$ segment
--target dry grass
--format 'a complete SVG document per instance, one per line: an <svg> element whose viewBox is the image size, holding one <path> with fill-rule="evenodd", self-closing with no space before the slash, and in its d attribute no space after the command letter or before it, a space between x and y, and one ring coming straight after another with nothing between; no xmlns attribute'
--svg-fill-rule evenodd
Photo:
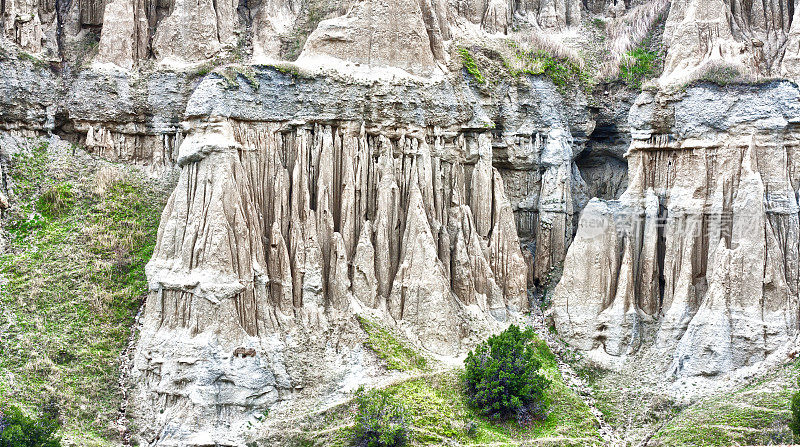
<svg viewBox="0 0 800 447"><path fill-rule="evenodd" d="M573 63L580 68L584 68L585 61L578 51L568 46L558 39L558 36L547 34L541 30L536 29L525 32L521 32L513 33L509 36L511 41L516 42L516 48L507 40L504 41L509 54L514 54L517 49L525 51L543 51L547 53L552 57L558 59L566 60Z"/></svg>
<svg viewBox="0 0 800 447"><path fill-rule="evenodd" d="M601 66L600 75L604 78L613 78L619 74L619 67L625 55L644 40L669 7L670 0L654 0L631 9L623 16L609 21L606 28L609 38L606 56Z"/></svg>
<svg viewBox="0 0 800 447"><path fill-rule="evenodd" d="M769 80L769 78L759 78L758 73L753 68L741 63L714 59L705 62L692 72L686 83L691 83L697 81L704 81L713 83L722 86L730 84L749 84Z"/></svg>
<svg viewBox="0 0 800 447"><path fill-rule="evenodd" d="M589 42L576 41L570 33L576 29L566 30L562 33L545 32L536 28L510 33L509 39L518 44L518 48L524 51L543 51L557 59L567 61L583 70L592 69L592 76L595 80L606 79L614 79L620 75L620 67L629 57L629 53L644 42L653 31L659 21L663 19L669 8L670 0L652 0L632 8L623 17L596 19L589 27L596 26L602 28L601 35L589 36ZM514 48L506 48L501 51L505 54L514 54ZM507 58L513 64L522 64L512 58ZM511 68L522 69L523 67L512 66ZM603 26L597 25L598 21Z"/></svg>
<svg viewBox="0 0 800 447"><path fill-rule="evenodd" d="M95 177L94 186L92 191L95 196L104 197L110 188L124 179L124 171L119 167L112 165L101 166Z"/></svg>

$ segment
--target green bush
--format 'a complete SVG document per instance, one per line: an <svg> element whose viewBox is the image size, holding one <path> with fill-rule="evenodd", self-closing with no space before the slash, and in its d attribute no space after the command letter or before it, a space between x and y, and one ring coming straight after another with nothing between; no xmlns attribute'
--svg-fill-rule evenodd
<svg viewBox="0 0 800 447"><path fill-rule="evenodd" d="M620 75L622 79L629 87L640 88L644 79L653 75L655 68L655 64L658 57L658 53L650 50L643 46L641 46L628 53L622 58L622 62L620 66Z"/></svg>
<svg viewBox="0 0 800 447"><path fill-rule="evenodd" d="M408 441L407 419L405 409L396 402L392 398L385 390L374 390L366 393L362 387L356 392L357 411L353 433L352 445L360 447L398 447L405 446Z"/></svg>
<svg viewBox="0 0 800 447"><path fill-rule="evenodd" d="M798 391L792 396L790 408L791 412L791 419L789 423L789 427L792 431L796 440L800 439L800 391ZM798 386L800 386L800 376L798 379Z"/></svg>
<svg viewBox="0 0 800 447"><path fill-rule="evenodd" d="M41 418L31 418L27 416L15 407L8 407L0 410L0 447L60 447L60 440L54 435L59 426L57 419L48 414L44 414Z"/></svg>
<svg viewBox="0 0 800 447"><path fill-rule="evenodd" d="M491 418L506 419L515 416L520 423L526 423L535 417L543 417L546 409L544 398L544 392L550 384L548 379L539 372L541 365L534 342L536 338L531 329L521 331L516 325L511 325L507 330L496 336L491 337L485 342L478 345L474 351L469 353L465 361L466 369L466 391L468 402L478 411Z"/></svg>

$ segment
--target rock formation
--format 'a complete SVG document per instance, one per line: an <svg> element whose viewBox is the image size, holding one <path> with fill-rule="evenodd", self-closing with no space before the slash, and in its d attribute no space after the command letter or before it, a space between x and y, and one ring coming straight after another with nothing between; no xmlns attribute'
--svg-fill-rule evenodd
<svg viewBox="0 0 800 447"><path fill-rule="evenodd" d="M788 81L720 88L705 84L671 87L734 67L745 78L795 77L800 53L800 22L795 4L767 4L727 0L673 0L664 30L665 72L659 85L640 94L610 83L593 92L569 91L546 76L494 76L481 83L458 63L459 49L487 42L477 60L506 67L497 50L510 36L556 34L578 41L605 32L586 19L611 19L651 3L610 0L363 0L235 2L231 0L82 0L69 2L0 0L0 133L23 137L57 134L106 159L145 166L154 177L174 171L180 178L162 216L156 248L147 269L149 288L133 369L129 411L138 428L133 435L142 445L239 445L252 440L247 427L269 409L308 395L332 401L385 372L363 343L365 335L355 316L366 316L400 335L426 354L451 360L528 309L528 287L546 285L564 263L554 298L553 318L562 337L602 362L614 363L639 354L668 359L675 376L717 376L764 359L797 334L800 293L800 157L797 152L800 90ZM15 199L0 181L0 210Z"/></svg>
<svg viewBox="0 0 800 447"><path fill-rule="evenodd" d="M529 0L520 2L511 2L507 8L511 15L519 15L529 22L537 25L545 30L561 30L568 26L574 26L580 23L583 16L583 10L581 2L573 0Z"/></svg>
<svg viewBox="0 0 800 447"><path fill-rule="evenodd" d="M296 33L302 3L297 0L274 0L268 2L256 11L252 12L253 16L252 21L253 33L252 37L253 53L253 61L258 62L265 62L269 60L276 60L281 58L283 50L284 41Z"/></svg>
<svg viewBox="0 0 800 447"><path fill-rule="evenodd" d="M434 58L434 43L438 43L437 55L442 58L441 37L435 10L425 11L432 27L429 35L420 2L403 0L392 0L384 2L359 1L355 3L352 8L346 15L322 21L308 39L300 58L300 62L319 57L332 57L372 67L390 66L400 68L412 73L426 75L430 74L437 69Z"/></svg>
<svg viewBox="0 0 800 447"><path fill-rule="evenodd" d="M677 0L672 2L664 33L664 43L668 46L664 82L684 82L702 77L708 73L727 69L731 71L731 80L736 76L742 76L746 79L783 76L795 79L800 73L797 69L798 49L798 23L795 19L797 14L796 2L778 3L745 2L737 0Z"/></svg>
<svg viewBox="0 0 800 447"><path fill-rule="evenodd" d="M177 159L182 175L164 213L155 252L147 268L150 291L133 373L137 389L136 406L142 411L143 441L152 443L158 431L171 432L170 440L210 435L212 442L227 443L220 430L243 423L301 383L331 382L331 371L320 367L315 373L291 368L315 358L325 358L325 344L309 335L319 330L331 334L345 351L352 350L352 314L367 309L435 354L454 355L465 349L461 340L527 309L526 271L512 212L499 173L492 168L488 134L453 138L410 127L402 132L386 134L367 129L364 123L343 121L335 124L239 121L214 115L189 119ZM193 423L187 422L187 407L195 414L212 414L222 404L225 414ZM231 354L240 346L256 350L255 358L231 361ZM476 161L470 158L472 143L482 147ZM247 361L246 375L234 366ZM462 286L453 293L452 280ZM469 240L467 251L459 244ZM147 409L160 408L158 415ZM211 385L224 382L223 389Z"/></svg>
<svg viewBox="0 0 800 447"><path fill-rule="evenodd" d="M680 98L642 93L630 114L634 140L628 155L631 177L628 189L618 201L593 200L584 210L574 243L570 247L554 300L554 317L559 331L578 348L599 353L598 358L618 357L636 353L644 342L671 357L673 374L715 376L762 360L797 334L798 320L800 237L798 197L800 181L796 148L799 89L789 83L774 83L767 92L754 87L740 87L734 96L722 96L713 87L692 87ZM649 327L656 335L648 340Z"/></svg>
<svg viewBox="0 0 800 447"><path fill-rule="evenodd" d="M374 2L370 1L330 0L323 2L303 0L277 0L258 2L211 1L188 3L182 0L87 0L59 3L36 0L10 0L0 5L0 25L3 35L26 52L54 60L64 57L85 57L86 49L99 41L97 61L131 69L143 62L153 60L172 66L178 66L232 56L261 63L300 54L306 33L312 33L305 48L307 56L324 54L360 64L389 65L426 75L436 71L435 61L446 63L445 42L474 28L490 33L508 34L516 24L557 31L579 24L585 10L579 0L530 0L522 2L474 0L453 2L433 0Z"/></svg>
<svg viewBox="0 0 800 447"><path fill-rule="evenodd" d="M508 33L515 23L533 25L537 30L561 31L570 26L574 26L579 24L584 14L584 8L582 2L575 0L533 0L515 1L493 0L461 0L456 2L454 23L462 26L468 24L480 26L484 30L490 33Z"/></svg>

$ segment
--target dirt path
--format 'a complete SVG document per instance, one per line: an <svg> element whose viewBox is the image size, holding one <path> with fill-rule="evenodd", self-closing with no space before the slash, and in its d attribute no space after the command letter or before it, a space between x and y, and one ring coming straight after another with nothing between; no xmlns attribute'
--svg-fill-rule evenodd
<svg viewBox="0 0 800 447"><path fill-rule="evenodd" d="M625 444L621 438L616 434L612 426L605 421L603 413L597 407L597 402L593 395L593 391L579 375L572 366L563 360L563 355L567 349L563 342L554 336L547 327L543 313L537 306L531 314L530 326L539 337L545 341L555 356L559 369L566 384L578 394L587 405L598 423L598 429L599 433L604 440L604 444L610 446L624 446Z"/></svg>
<svg viewBox="0 0 800 447"><path fill-rule="evenodd" d="M118 418L116 422L116 426L123 446L128 447L132 446L130 431L128 425L127 411L129 382L130 372L132 368L137 334L141 328L141 320L144 308L144 304L142 304L134 320L128 339L126 347L120 355L119 360L120 364L119 371L118 385L120 390L121 399Z"/></svg>

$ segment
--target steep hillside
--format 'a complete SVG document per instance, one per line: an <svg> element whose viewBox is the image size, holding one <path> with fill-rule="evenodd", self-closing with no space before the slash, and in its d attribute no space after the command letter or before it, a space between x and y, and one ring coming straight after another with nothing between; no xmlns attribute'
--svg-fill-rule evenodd
<svg viewBox="0 0 800 447"><path fill-rule="evenodd" d="M152 181L138 170L92 158L82 150L57 139L8 139L3 140L4 156L8 163L6 182L9 188L11 208L5 211L4 223L8 236L6 249L0 261L2 316L0 329L0 401L37 411L45 406L58 414L63 423L65 440L76 445L115 445L125 427L120 425L120 411L123 401L120 362L131 341L133 322L148 288L143 268L152 254L159 217L172 181Z"/></svg>

